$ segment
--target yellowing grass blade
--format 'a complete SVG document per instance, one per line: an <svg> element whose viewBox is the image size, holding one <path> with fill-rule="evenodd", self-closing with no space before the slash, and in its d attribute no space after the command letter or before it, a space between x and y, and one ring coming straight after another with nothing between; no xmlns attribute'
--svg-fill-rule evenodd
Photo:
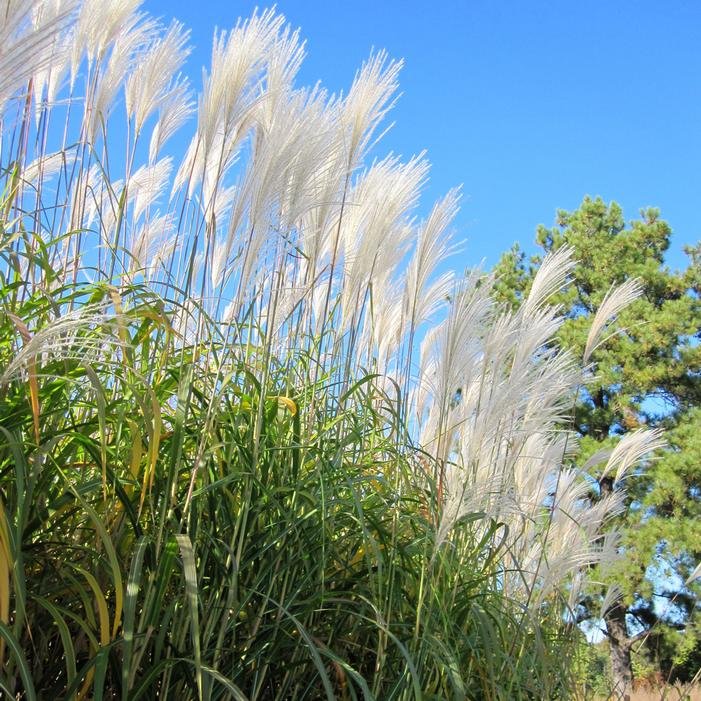
<svg viewBox="0 0 701 701"><path fill-rule="evenodd" d="M72 565L85 579L93 592L98 613L99 629L100 636L99 640L101 646L109 645L110 640L110 634L109 613L107 603L104 595L96 579L92 574L80 567Z"/></svg>
<svg viewBox="0 0 701 701"><path fill-rule="evenodd" d="M27 369L30 393L30 399L32 414L35 439L38 445L40 438L40 415L39 392L35 360L33 356L27 364ZM32 338L31 334L28 328L20 318L13 314L8 312L7 315L18 330L25 344L30 342Z"/></svg>
<svg viewBox="0 0 701 701"><path fill-rule="evenodd" d="M124 594L123 587L123 581L120 566L119 558L117 554L113 543L100 517L97 513L75 488L70 481L65 479L71 492L80 503L94 525L97 532L103 544L110 566L115 594L115 609L112 633L111 637L115 639L121 620Z"/></svg>
<svg viewBox="0 0 701 701"><path fill-rule="evenodd" d="M277 395L272 396L268 396L268 399L273 400L277 400L279 405L283 406L289 411L292 416L295 416L297 412L297 405L293 400L288 397Z"/></svg>

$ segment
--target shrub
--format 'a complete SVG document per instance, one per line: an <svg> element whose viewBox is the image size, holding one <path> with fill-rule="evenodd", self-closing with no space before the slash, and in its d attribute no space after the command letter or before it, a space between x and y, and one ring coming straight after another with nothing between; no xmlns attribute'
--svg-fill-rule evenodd
<svg viewBox="0 0 701 701"><path fill-rule="evenodd" d="M418 224L413 216L428 167L424 158L367 160L394 100L400 65L379 52L363 65L345 97L293 85L303 46L281 16L268 10L215 37L211 63L195 106L188 82L179 72L187 56L187 33L177 22L167 27L138 12L136 0L79 3L6 0L0 39L0 102L3 106L0 304L0 582L1 688L11 698L381 699L535 699L567 697L578 633L569 613L590 567L615 555L615 542L598 534L603 521L620 507L620 492L594 505L586 497L592 485L570 465L574 436L563 429L583 376L583 363L552 343L560 321L547 298L565 282L571 265L566 249L547 259L518 312L499 307L492 298L493 278L475 271L461 278L439 271L452 250L449 234L460 196L453 190ZM605 459L617 482L659 436L640 433ZM612 292L596 320L587 350L594 348L612 316L637 292L631 286ZM177 168L169 141L195 111L197 127Z"/></svg>

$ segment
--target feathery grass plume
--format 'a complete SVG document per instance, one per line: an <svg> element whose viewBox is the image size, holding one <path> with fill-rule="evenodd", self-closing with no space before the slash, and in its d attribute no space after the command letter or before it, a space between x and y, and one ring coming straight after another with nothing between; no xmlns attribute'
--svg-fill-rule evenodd
<svg viewBox="0 0 701 701"><path fill-rule="evenodd" d="M381 276L391 278L396 267L407 250L408 238L412 233L408 217L418 201L420 189L427 178L428 164L420 155L403 165L397 157L390 156L374 165L361 176L350 192L341 227L343 262L342 313L344 323L349 324L358 316L357 310L362 309L366 288Z"/></svg>
<svg viewBox="0 0 701 701"><path fill-rule="evenodd" d="M156 40L158 24L151 20L145 20L141 14L133 14L115 37L107 62L100 74L93 101L87 114L86 131L90 142L96 141L99 135L99 129L103 128L109 117L118 93L126 85L128 89L128 79L131 73L144 63L149 44ZM127 108L131 107L128 101Z"/></svg>
<svg viewBox="0 0 701 701"><path fill-rule="evenodd" d="M685 581L685 585L687 586L698 579L701 575L701 563L699 563L693 571Z"/></svg>
<svg viewBox="0 0 701 701"><path fill-rule="evenodd" d="M407 270L404 297L404 314L409 325L415 326L432 318L436 304L448 297L452 273L445 274L437 280L432 280L436 269L455 252L455 247L450 244L450 228L459 210L460 190L456 188L448 192L444 198L435 203L426 221L420 226L416 235L415 249Z"/></svg>
<svg viewBox="0 0 701 701"><path fill-rule="evenodd" d="M393 107L397 99L398 77L404 62L389 60L386 52L380 51L369 58L357 73L347 95L344 100L341 118L344 131L349 170L353 169L362 162L373 144L373 138L379 139L376 135L377 130L386 115Z"/></svg>
<svg viewBox="0 0 701 701"><path fill-rule="evenodd" d="M44 182L61 171L66 162L66 156L62 151L45 155L39 156L23 169L22 176L24 183L32 184L36 186L40 177Z"/></svg>
<svg viewBox="0 0 701 701"><path fill-rule="evenodd" d="M623 593L618 585L613 584L607 587L606 593L602 601L600 609L599 617L603 618L606 612L610 610L614 605L620 601L623 596Z"/></svg>
<svg viewBox="0 0 701 701"><path fill-rule="evenodd" d="M172 157L165 157L154 163L142 166L131 175L126 186L129 201L132 205L131 215L135 222L158 200L160 195L164 194L169 180L172 168Z"/></svg>
<svg viewBox="0 0 701 701"><path fill-rule="evenodd" d="M524 305L527 314L534 313L548 303L553 294L564 286L570 273L573 269L576 263L572 258L572 249L567 246L562 246L557 250L546 255L539 267Z"/></svg>
<svg viewBox="0 0 701 701"><path fill-rule="evenodd" d="M0 173L0 633L0 687L8 697L275 699L564 698L571 688L569 657L577 642L570 615L591 573L617 556L617 536L601 529L621 508L626 479L660 442L656 432L634 434L598 460L613 488L593 501L591 476L574 468L578 443L568 427L574 394L587 377L581 363L554 341L563 319L549 301L573 271L568 249L545 258L528 297L517 311L496 302L493 276L474 270L460 277L444 269L460 197L453 189L419 222L416 209L429 172L423 153L408 160L374 151L397 95L400 64L379 51L362 64L346 96L296 85L305 43L275 10L266 10L213 37L212 60L197 97L197 131L181 157L164 154L164 146L195 109L189 81L183 77L189 34L177 21L167 27L140 12L139 0L86 0L76 5L58 0L0 0L8 21L0 27L0 99L23 98L14 116L3 121ZM587 350L587 363L611 317L635 295L631 285L606 297Z"/></svg>
<svg viewBox="0 0 701 701"><path fill-rule="evenodd" d="M42 12L43 4L33 0L4 0L0 4L0 69L0 112L6 108L7 101L23 86L38 74L44 76L54 63L61 63L64 52L63 34L70 25L77 2L66 2L55 12Z"/></svg>
<svg viewBox="0 0 701 701"><path fill-rule="evenodd" d="M204 178L203 202L206 209L227 171L233 163L239 147L251 126L252 110L260 99L262 80L269 49L284 24L284 17L268 10L259 15L255 14L246 22L238 24L228 35L225 31L214 35L210 73L203 73L204 86L198 102L198 130L187 152L174 183L175 190L187 184L188 194L192 193L199 182Z"/></svg>
<svg viewBox="0 0 701 701"><path fill-rule="evenodd" d="M131 272L135 272L146 268L148 277L153 277L160 262L165 259L168 247L171 243L175 225L172 214L161 215L157 213L133 231L128 252L132 259Z"/></svg>
<svg viewBox="0 0 701 701"><path fill-rule="evenodd" d="M119 344L119 340L115 338L108 330L105 334L106 327L113 327L114 315L106 313L100 305L85 305L56 319L49 325L32 334L27 330L23 345L3 370L0 376L0 384L7 384L27 365L35 362L36 358L42 358L44 362L69 357L88 360L91 355L104 353L106 342ZM95 331L95 334L84 334L87 330Z"/></svg>
<svg viewBox="0 0 701 701"><path fill-rule="evenodd" d="M447 412L451 405L457 405L456 394L462 394L462 379L469 374L480 360L479 346L480 338L488 324L493 305L490 295L490 278L480 275L479 271L473 271L468 277L457 283L447 319L433 328L423 341L421 353L421 375L420 380L425 387L430 388L433 398L433 406L436 412Z"/></svg>
<svg viewBox="0 0 701 701"><path fill-rule="evenodd" d="M158 119L152 130L149 145L149 162L154 162L166 142L184 125L195 110L195 106L192 100L192 93L188 79L178 75L163 90L157 102Z"/></svg>
<svg viewBox="0 0 701 701"><path fill-rule="evenodd" d="M139 57L137 64L126 80L125 93L127 116L134 121L136 135L139 135L148 117L164 103L171 104L174 97L173 90L180 91L177 81L173 86L173 77L180 69L191 51L186 45L189 39L189 31L184 31L183 24L173 21L164 36L157 34L152 37L149 45Z"/></svg>
<svg viewBox="0 0 701 701"><path fill-rule="evenodd" d="M596 349L608 340L601 336L620 312L641 296L643 290L640 281L631 278L618 286L614 286L608 291L598 309L588 335L583 357L584 363L588 363Z"/></svg>
<svg viewBox="0 0 701 701"><path fill-rule="evenodd" d="M436 544L444 542L453 526L469 513L485 512L495 520L506 523L518 537L509 540L508 551L519 574L511 585L518 590L523 582L531 605L535 608L562 584L592 565L611 557L611 548L600 549L597 544L603 524L621 510L621 493L614 493L594 504L587 498L591 486L580 472L563 470L562 461L576 444L569 436L560 437L560 424L565 418L576 389L584 379L572 356L552 349L552 340L560 325L553 310L546 307L547 297L564 285L571 258L568 251L546 260L532 288L533 301L527 299L516 314L504 314L492 321L472 355L473 363L461 366L469 371L454 377L448 386L460 388L452 397L443 426L453 426L454 435L445 442L443 461L452 453L455 457L446 474L446 500ZM623 457L633 465L658 444L654 434L635 443L619 444L616 463ZM546 531L546 542L539 542L543 527L542 509L552 491L554 501ZM473 334L477 325L471 320Z"/></svg>
<svg viewBox="0 0 701 701"><path fill-rule="evenodd" d="M35 116L37 120L41 117L43 108L47 105L54 105L66 75L70 67L71 51L73 44L73 27L70 21L66 23L66 29L54 37L51 53L51 60L45 68L35 70L33 87L35 92ZM57 20L66 13L77 10L77 2L73 0L51 0L34 7L32 16L34 31L39 30L48 22Z"/></svg>
<svg viewBox="0 0 701 701"><path fill-rule="evenodd" d="M83 0L80 5L80 12L75 31L75 38L73 46L71 70L72 82L77 75L84 51L90 64L94 62L100 63L104 59L109 48L117 38L120 33L129 25L134 15L144 0Z"/></svg>
<svg viewBox="0 0 701 701"><path fill-rule="evenodd" d="M286 103L278 108L271 123L262 122L252 137L250 161L238 191L238 200L232 208L225 245L228 254L237 242L240 248L242 263L237 284L240 291L247 291L251 276L261 254L268 245L275 246L278 239L275 232L285 236L299 221L304 212L317 206L314 188L310 180L314 173L313 164L325 159L334 146L323 112L304 92L297 92L290 95ZM265 111L265 102L261 102L260 109Z"/></svg>
<svg viewBox="0 0 701 701"><path fill-rule="evenodd" d="M638 429L625 435L616 445L612 451L601 473L600 480L604 479L607 475L615 471L613 482L617 484L624 480L634 466L638 465L647 456L665 446L662 429Z"/></svg>

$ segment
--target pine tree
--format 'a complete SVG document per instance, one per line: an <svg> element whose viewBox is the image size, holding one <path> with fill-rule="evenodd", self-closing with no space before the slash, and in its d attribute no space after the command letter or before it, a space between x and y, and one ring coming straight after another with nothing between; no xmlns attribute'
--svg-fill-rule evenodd
<svg viewBox="0 0 701 701"><path fill-rule="evenodd" d="M571 284L558 296L568 319L560 333L561 340L576 353L582 353L593 313L611 286L635 277L643 284L643 296L619 316L619 332L593 354L593 379L586 392L580 394L573 419L582 441L577 461L582 467L596 451L610 449L626 434L644 425L664 427L669 448L628 478L625 511L610 524L620 530L625 557L619 566L606 574L606 583L619 587L621 595L600 619L601 603L606 590L594 591L579 604L578 620L599 621L609 642L612 677L618 697L625 698L632 683L631 653L642 645L665 679L683 679L693 676L701 652L701 615L698 583L683 585L701 556L701 408L701 245L685 249L690 261L685 271L672 271L663 263L670 244L671 229L654 208L641 211L641 218L626 225L620 206L587 197L576 212L559 211L555 228L538 227L536 241L544 253L571 246L578 261ZM517 244L496 266L501 297L516 306L528 288L541 254L528 260ZM596 498L616 488L612 477L590 467L592 490Z"/></svg>

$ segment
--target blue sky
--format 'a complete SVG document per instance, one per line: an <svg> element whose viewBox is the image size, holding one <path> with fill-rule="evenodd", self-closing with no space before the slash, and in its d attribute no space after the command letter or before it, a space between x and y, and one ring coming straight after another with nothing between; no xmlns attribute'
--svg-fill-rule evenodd
<svg viewBox="0 0 701 701"><path fill-rule="evenodd" d="M516 240L532 252L536 224L553 224L556 208L575 209L586 194L621 203L627 220L637 217L640 207L657 206L675 231L668 261L673 266L684 265L683 246L701 240L701 115L701 3L689 1L617 0L613 2L480 1L408 2L377 0L281 0L276 6L306 38L308 55L298 81L305 84L320 81L333 92L348 88L355 71L372 47L387 49L391 56L407 61L401 79L402 96L392 115L397 124L378 147L379 156L391 150L407 157L425 148L432 163L431 179L422 207L427 212L432 200L460 182L464 187L463 207L457 222L457 235L468 240L457 267L472 266L485 258L489 266ZM191 28L194 50L187 69L198 86L201 67L208 64L213 29L232 27L238 16L247 16L259 2L221 0L145 0L144 9L167 20L175 16Z"/></svg>

